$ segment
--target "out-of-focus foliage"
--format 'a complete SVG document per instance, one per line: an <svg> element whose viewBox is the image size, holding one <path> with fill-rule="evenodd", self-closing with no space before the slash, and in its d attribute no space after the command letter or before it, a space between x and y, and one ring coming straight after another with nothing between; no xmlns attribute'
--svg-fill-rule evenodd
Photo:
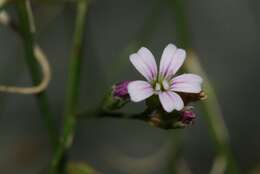
<svg viewBox="0 0 260 174"><path fill-rule="evenodd" d="M83 162L69 162L67 168L67 173L70 174L101 174L98 172L90 166L87 164Z"/></svg>

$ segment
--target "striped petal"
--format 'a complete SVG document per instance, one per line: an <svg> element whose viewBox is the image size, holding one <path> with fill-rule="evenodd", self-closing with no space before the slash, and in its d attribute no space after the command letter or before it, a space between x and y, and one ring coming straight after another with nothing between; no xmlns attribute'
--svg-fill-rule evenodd
<svg viewBox="0 0 260 174"><path fill-rule="evenodd" d="M185 50L176 48L176 46L172 44L168 44L170 45L167 45L163 52L160 63L160 76L168 79L172 77L179 69L182 65L185 59L186 55L186 54Z"/></svg>
<svg viewBox="0 0 260 174"><path fill-rule="evenodd" d="M183 101L179 95L174 92L170 91L165 91L167 92L163 92L159 93L159 98L161 103L163 107L166 112L171 112L176 109L176 110L181 111L179 110L183 109L184 105Z"/></svg>
<svg viewBox="0 0 260 174"><path fill-rule="evenodd" d="M148 81L152 81L156 79L157 75L157 65L155 59L153 55L147 48L143 47L138 51L138 52L131 55L130 56L130 60L131 62L134 66Z"/></svg>
<svg viewBox="0 0 260 174"><path fill-rule="evenodd" d="M139 102L146 99L147 98L154 94L153 89L150 83L149 83L145 81L137 80L138 81L133 81L128 84L128 92L130 96L131 101L135 102Z"/></svg>
<svg viewBox="0 0 260 174"><path fill-rule="evenodd" d="M182 82L186 82L197 83L201 84L203 81L203 79L199 76L195 74L188 73L184 74L177 76L171 80L174 82L180 83Z"/></svg>
<svg viewBox="0 0 260 174"><path fill-rule="evenodd" d="M201 77L197 75L193 74L183 74L181 75L176 77L172 79L171 91L172 90L177 92L194 93L199 93L202 89L201 85L203 81Z"/></svg>

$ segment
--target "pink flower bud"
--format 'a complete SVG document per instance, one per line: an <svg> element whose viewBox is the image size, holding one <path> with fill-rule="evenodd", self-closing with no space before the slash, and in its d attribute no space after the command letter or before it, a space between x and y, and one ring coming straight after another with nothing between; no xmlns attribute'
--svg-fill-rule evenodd
<svg viewBox="0 0 260 174"><path fill-rule="evenodd" d="M127 98L129 97L128 88L128 84L132 81L127 80L125 81L123 81L118 83L114 86L113 95L117 97L123 98Z"/></svg>
<svg viewBox="0 0 260 174"><path fill-rule="evenodd" d="M180 120L183 124L188 125L193 124L196 117L196 115L192 109L192 107L187 106L181 111L181 115Z"/></svg>

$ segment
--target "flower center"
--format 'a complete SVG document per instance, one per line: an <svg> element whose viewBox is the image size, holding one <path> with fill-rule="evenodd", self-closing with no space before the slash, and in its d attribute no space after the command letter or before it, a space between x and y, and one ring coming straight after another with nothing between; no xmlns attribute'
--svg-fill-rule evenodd
<svg viewBox="0 0 260 174"><path fill-rule="evenodd" d="M163 80L162 85L164 90L169 90L170 88L169 82L167 80Z"/></svg>
<svg viewBox="0 0 260 174"><path fill-rule="evenodd" d="M161 90L161 84L157 82L156 83L154 87L155 93L158 94Z"/></svg>
<svg viewBox="0 0 260 174"><path fill-rule="evenodd" d="M156 94L159 94L159 92L166 91L170 89L170 85L168 81L166 80L161 81L163 82L156 82L154 85L154 90Z"/></svg>

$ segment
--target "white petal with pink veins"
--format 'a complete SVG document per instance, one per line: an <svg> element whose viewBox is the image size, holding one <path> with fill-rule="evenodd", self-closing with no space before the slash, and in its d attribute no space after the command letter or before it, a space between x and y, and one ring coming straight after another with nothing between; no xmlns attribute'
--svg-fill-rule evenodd
<svg viewBox="0 0 260 174"><path fill-rule="evenodd" d="M182 109L183 109L184 105L183 101L179 95L174 92L170 91L165 91L167 92L163 92L159 93L159 98L162 105L165 111L170 112L171 112L175 109L179 111Z"/></svg>
<svg viewBox="0 0 260 174"><path fill-rule="evenodd" d="M171 90L179 92L193 93L197 93L201 92L202 89L201 84L203 81L201 77L197 75L193 74L183 74L181 75L176 77L171 80L172 84L171 86Z"/></svg>
<svg viewBox="0 0 260 174"><path fill-rule="evenodd" d="M193 74L184 74L177 76L171 80L173 81L171 82L180 83L196 83L200 84L204 81L203 80L200 76Z"/></svg>
<svg viewBox="0 0 260 174"><path fill-rule="evenodd" d="M147 48L143 47L136 53L131 55L130 56L130 60L131 62L138 71L149 81L155 80L157 75L157 65L155 59L153 55Z"/></svg>
<svg viewBox="0 0 260 174"><path fill-rule="evenodd" d="M144 47L143 47L139 49L137 53L137 54L141 56L144 63L151 69L153 73L153 77L156 77L157 75L157 65L154 57L150 50Z"/></svg>
<svg viewBox="0 0 260 174"><path fill-rule="evenodd" d="M172 85L171 91L172 90L173 91L179 92L190 93L197 93L201 92L202 88L201 90L201 85L190 83L178 83L180 84L176 84Z"/></svg>
<svg viewBox="0 0 260 174"><path fill-rule="evenodd" d="M167 45L163 52L160 63L160 75L166 78L172 77L178 70L182 65L185 59L186 55L186 54L185 50L181 49L177 49L175 45L171 44L170 44L168 45Z"/></svg>
<svg viewBox="0 0 260 174"><path fill-rule="evenodd" d="M163 51L163 52L160 62L160 70L159 70L161 75L163 75L165 72L169 64L171 63L173 56L174 55L176 50L177 50L176 46L172 44L168 44Z"/></svg>
<svg viewBox="0 0 260 174"><path fill-rule="evenodd" d="M149 83L145 81L137 80L138 81L133 81L128 84L128 92L130 96L130 99L134 102L138 102L144 100L154 94L154 91L150 83Z"/></svg>

